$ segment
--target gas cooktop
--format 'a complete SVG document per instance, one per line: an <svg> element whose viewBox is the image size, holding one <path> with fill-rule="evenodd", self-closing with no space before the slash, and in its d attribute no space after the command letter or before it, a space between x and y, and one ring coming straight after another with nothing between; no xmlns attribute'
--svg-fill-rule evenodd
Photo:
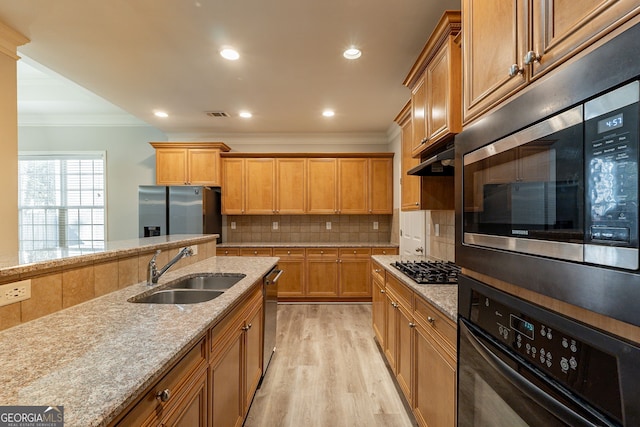
<svg viewBox="0 0 640 427"><path fill-rule="evenodd" d="M390 264L419 284L457 284L457 276L460 271L460 267L451 262L439 261L398 261Z"/></svg>

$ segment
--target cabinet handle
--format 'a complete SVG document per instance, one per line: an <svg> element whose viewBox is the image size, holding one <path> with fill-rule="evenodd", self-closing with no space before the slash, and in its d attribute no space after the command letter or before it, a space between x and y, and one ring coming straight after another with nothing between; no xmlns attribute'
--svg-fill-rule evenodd
<svg viewBox="0 0 640 427"><path fill-rule="evenodd" d="M380 293L383 294L385 294L385 290L384 289L380 289Z"/></svg>
<svg viewBox="0 0 640 427"><path fill-rule="evenodd" d="M514 77L520 74L522 74L524 73L524 69L519 67L517 64L512 64L510 68L509 69L509 75L510 77Z"/></svg>
<svg viewBox="0 0 640 427"><path fill-rule="evenodd" d="M166 402L170 399L171 393L169 389L164 389L166 390L158 391L156 395L156 399L160 400L162 402Z"/></svg>
<svg viewBox="0 0 640 427"><path fill-rule="evenodd" d="M378 269L373 270L377 273L381 273L379 272L382 270Z"/></svg>
<svg viewBox="0 0 640 427"><path fill-rule="evenodd" d="M429 315L427 319L428 321L432 326L434 324L436 319L430 316Z"/></svg>
<svg viewBox="0 0 640 427"><path fill-rule="evenodd" d="M409 322L408 326L411 328L415 328L416 326L416 324L412 322Z"/></svg>
<svg viewBox="0 0 640 427"><path fill-rule="evenodd" d="M419 206L419 202L415 202L415 206Z"/></svg>
<svg viewBox="0 0 640 427"><path fill-rule="evenodd" d="M323 255L324 253L324 251L320 251L320 254Z"/></svg>
<svg viewBox="0 0 640 427"><path fill-rule="evenodd" d="M291 252L289 251L287 251L287 255L291 255Z"/></svg>
<svg viewBox="0 0 640 427"><path fill-rule="evenodd" d="M393 307L397 309L398 308L398 304L392 301L391 304Z"/></svg>
<svg viewBox="0 0 640 427"><path fill-rule="evenodd" d="M248 331L252 326L252 324L250 323L246 325L241 328L244 331Z"/></svg>
<svg viewBox="0 0 640 427"><path fill-rule="evenodd" d="M534 62L540 62L541 56L537 53L533 51L528 51L525 56L524 59L524 63L525 65L529 65L533 63Z"/></svg>

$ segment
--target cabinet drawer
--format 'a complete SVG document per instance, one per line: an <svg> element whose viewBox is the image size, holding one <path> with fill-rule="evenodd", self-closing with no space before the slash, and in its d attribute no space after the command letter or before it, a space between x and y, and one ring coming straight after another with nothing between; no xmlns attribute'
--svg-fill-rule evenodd
<svg viewBox="0 0 640 427"><path fill-rule="evenodd" d="M431 333L435 332L449 344L455 350L457 339L456 326L451 320L447 318L437 309L420 297L416 297L414 317Z"/></svg>
<svg viewBox="0 0 640 427"><path fill-rule="evenodd" d="M240 251L240 255L243 256L272 256L272 252L271 248L242 248Z"/></svg>
<svg viewBox="0 0 640 427"><path fill-rule="evenodd" d="M216 248L216 255L219 256L239 256L239 249L237 248Z"/></svg>
<svg viewBox="0 0 640 427"><path fill-rule="evenodd" d="M398 253L398 248L392 247L388 247L390 248L372 248L372 255L397 255Z"/></svg>
<svg viewBox="0 0 640 427"><path fill-rule="evenodd" d="M307 248L306 251L307 258L330 258L334 259L338 257L338 248Z"/></svg>
<svg viewBox="0 0 640 427"><path fill-rule="evenodd" d="M371 248L339 248L339 258L369 258L371 255Z"/></svg>
<svg viewBox="0 0 640 427"><path fill-rule="evenodd" d="M398 302L404 306L410 313L413 309L412 302L413 304L413 291L389 274L386 277L386 284L387 290L392 292L394 296L398 299Z"/></svg>
<svg viewBox="0 0 640 427"><path fill-rule="evenodd" d="M385 283L385 277L386 273L384 268L379 264L377 262L373 261L371 264L371 276L375 279L382 283Z"/></svg>
<svg viewBox="0 0 640 427"><path fill-rule="evenodd" d="M193 347L164 377L157 382L131 410L124 418L119 421L117 425L123 426L138 425L144 425L153 418L162 416L162 412L168 412L172 406L178 403L186 392L195 372L201 367L206 365L206 340L203 338L200 342ZM168 401L162 402L158 395L168 389Z"/></svg>
<svg viewBox="0 0 640 427"><path fill-rule="evenodd" d="M284 260L289 258L293 258L297 259L304 258L305 254L304 248L273 248L273 256L279 257Z"/></svg>

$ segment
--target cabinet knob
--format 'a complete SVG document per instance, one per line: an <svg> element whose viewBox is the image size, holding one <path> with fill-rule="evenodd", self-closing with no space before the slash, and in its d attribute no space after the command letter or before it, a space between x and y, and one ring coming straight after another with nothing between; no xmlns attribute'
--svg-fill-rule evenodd
<svg viewBox="0 0 640 427"><path fill-rule="evenodd" d="M533 51L528 51L525 56L524 58L524 62L526 65L530 65L534 62L540 62L541 56L537 53Z"/></svg>
<svg viewBox="0 0 640 427"><path fill-rule="evenodd" d="M418 206L419 206L419 202L415 202L415 205Z"/></svg>
<svg viewBox="0 0 640 427"><path fill-rule="evenodd" d="M158 391L156 395L156 399L160 400L162 402L166 402L170 399L171 393L169 389L164 389L166 390Z"/></svg>
<svg viewBox="0 0 640 427"><path fill-rule="evenodd" d="M352 252L355 254L357 254L357 251L355 250Z"/></svg>
<svg viewBox="0 0 640 427"><path fill-rule="evenodd" d="M385 294L385 290L384 289L380 289L380 293L383 294Z"/></svg>
<svg viewBox="0 0 640 427"><path fill-rule="evenodd" d="M380 273L382 271L379 269L375 269L373 270L377 273Z"/></svg>
<svg viewBox="0 0 640 427"><path fill-rule="evenodd" d="M248 331L252 326L252 324L250 323L248 324L247 324L241 328L244 331Z"/></svg>
<svg viewBox="0 0 640 427"><path fill-rule="evenodd" d="M434 318L430 316L429 315L427 319L428 321L432 326L435 322L435 318Z"/></svg>
<svg viewBox="0 0 640 427"><path fill-rule="evenodd" d="M517 64L512 64L510 68L509 69L509 75L510 77L514 77L520 74L522 74L524 73L524 69L519 67Z"/></svg>
<svg viewBox="0 0 640 427"><path fill-rule="evenodd" d="M320 254L323 255L324 253L324 251L320 251Z"/></svg>
<svg viewBox="0 0 640 427"><path fill-rule="evenodd" d="M289 251L287 251L287 255L291 255L291 252Z"/></svg>
<svg viewBox="0 0 640 427"><path fill-rule="evenodd" d="M416 326L416 324L412 322L409 322L408 326L411 328L415 328Z"/></svg>
<svg viewBox="0 0 640 427"><path fill-rule="evenodd" d="M257 255L259 253L256 251L254 251L254 255Z"/></svg>

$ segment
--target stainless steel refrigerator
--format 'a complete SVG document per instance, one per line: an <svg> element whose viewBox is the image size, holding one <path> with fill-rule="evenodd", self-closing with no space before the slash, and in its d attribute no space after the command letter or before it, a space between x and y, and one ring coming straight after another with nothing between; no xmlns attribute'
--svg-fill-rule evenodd
<svg viewBox="0 0 640 427"><path fill-rule="evenodd" d="M220 189L213 187L191 186L139 186L139 237L146 237L173 234L222 234L222 223Z"/></svg>

